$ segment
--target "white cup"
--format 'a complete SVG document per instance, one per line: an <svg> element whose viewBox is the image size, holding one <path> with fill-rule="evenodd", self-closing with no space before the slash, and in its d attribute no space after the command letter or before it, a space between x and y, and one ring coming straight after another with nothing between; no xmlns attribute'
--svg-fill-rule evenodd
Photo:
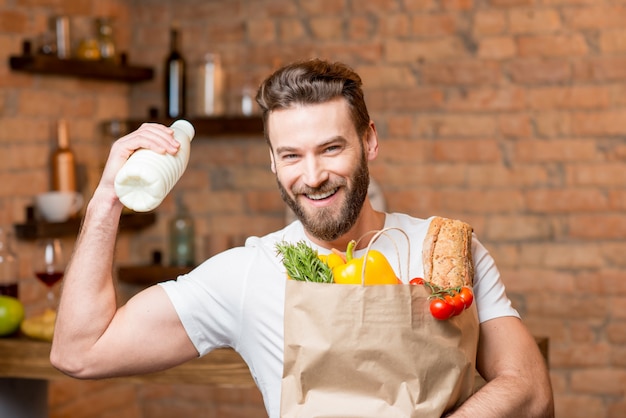
<svg viewBox="0 0 626 418"><path fill-rule="evenodd" d="M83 202L83 198L81 194L77 192L53 191L39 194L35 197L35 204L38 212L47 222L65 222L82 208Z"/></svg>

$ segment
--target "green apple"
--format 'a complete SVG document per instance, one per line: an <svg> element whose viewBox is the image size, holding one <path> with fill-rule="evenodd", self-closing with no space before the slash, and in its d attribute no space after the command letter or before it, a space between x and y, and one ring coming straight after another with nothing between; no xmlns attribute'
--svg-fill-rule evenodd
<svg viewBox="0 0 626 418"><path fill-rule="evenodd" d="M17 331L25 315L23 304L16 298L8 296L0 295L0 336L5 336L10 335Z"/></svg>

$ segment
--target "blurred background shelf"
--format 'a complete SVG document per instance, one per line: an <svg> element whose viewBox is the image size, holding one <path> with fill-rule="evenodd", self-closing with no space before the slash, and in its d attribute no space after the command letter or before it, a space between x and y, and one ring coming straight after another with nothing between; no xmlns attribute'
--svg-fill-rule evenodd
<svg viewBox="0 0 626 418"><path fill-rule="evenodd" d="M12 70L30 73L74 77L79 77L103 80L126 82L130 83L151 80L154 76L154 70L148 67L117 64L117 63L100 60L60 59L55 56L49 55L21 55L21 56L9 56L9 65Z"/></svg>
<svg viewBox="0 0 626 418"><path fill-rule="evenodd" d="M32 240L40 238L59 237L77 235L81 225L82 219L78 218L73 218L65 222L59 223L52 223L35 220L28 221L22 224L14 224L15 236L19 239L28 240ZM155 223L156 219L156 215L153 211L146 213L136 213L122 214L119 226L120 230L139 230L148 227Z"/></svg>
<svg viewBox="0 0 626 418"><path fill-rule="evenodd" d="M216 137L234 136L245 137L251 136L263 138L263 123L260 115L249 116L237 115L222 115L224 116L202 117L182 117L187 120L194 126L196 133L196 138L208 139ZM103 124L103 131L112 137L118 137L135 130L140 127L142 123L147 122L159 123L168 126L172 124L176 119L166 118L149 118L143 119L118 120L108 121Z"/></svg>
<svg viewBox="0 0 626 418"><path fill-rule="evenodd" d="M180 275L185 274L192 270L192 267L177 267L154 264L155 265L135 266L122 266L118 268L118 279L125 282L130 283L144 285L150 285L176 278Z"/></svg>

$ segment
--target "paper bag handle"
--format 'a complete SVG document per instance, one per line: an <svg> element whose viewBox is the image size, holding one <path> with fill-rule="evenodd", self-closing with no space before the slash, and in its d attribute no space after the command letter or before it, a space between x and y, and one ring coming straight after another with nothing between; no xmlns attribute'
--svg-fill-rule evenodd
<svg viewBox="0 0 626 418"><path fill-rule="evenodd" d="M361 285L365 286L365 270L367 262L367 258L372 245L380 236L384 235L391 240L395 248L398 261L398 269L400 280L402 277L402 264L401 259L397 245L393 238L389 236L388 232L391 230L396 230L402 233L407 242L407 259L406 282L407 284L409 282L410 260L410 239L404 230L394 227L389 227L381 230L368 232L362 236L359 240L370 233L374 233L374 235L370 240L366 249L362 268Z"/></svg>

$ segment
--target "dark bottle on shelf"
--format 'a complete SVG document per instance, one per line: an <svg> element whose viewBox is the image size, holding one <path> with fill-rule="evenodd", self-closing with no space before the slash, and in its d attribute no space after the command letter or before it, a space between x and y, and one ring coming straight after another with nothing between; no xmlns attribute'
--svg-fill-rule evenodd
<svg viewBox="0 0 626 418"><path fill-rule="evenodd" d="M193 267L195 262L195 248L194 244L195 238L195 231L194 222L187 208L184 204L181 197L177 195L176 202L176 214L174 218L169 221L169 242L170 266L179 267Z"/></svg>
<svg viewBox="0 0 626 418"><path fill-rule="evenodd" d="M186 65L183 57L179 50L180 35L177 29L172 28L170 32L170 50L165 63L165 115L170 118L176 118L183 117L186 112Z"/></svg>
<svg viewBox="0 0 626 418"><path fill-rule="evenodd" d="M11 296L17 298L18 296L18 283L19 265L17 256L12 250L10 246L9 234L0 227L0 295Z"/></svg>

